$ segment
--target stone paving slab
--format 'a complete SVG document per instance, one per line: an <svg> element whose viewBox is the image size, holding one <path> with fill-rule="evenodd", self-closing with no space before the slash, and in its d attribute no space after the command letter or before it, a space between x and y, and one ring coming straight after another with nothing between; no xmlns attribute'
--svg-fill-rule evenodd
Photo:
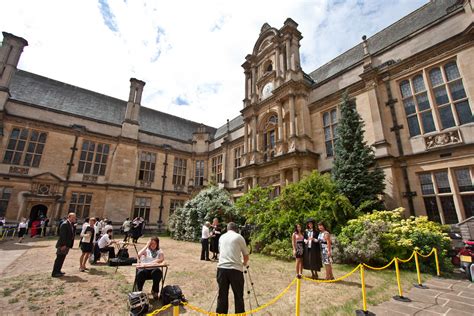
<svg viewBox="0 0 474 316"><path fill-rule="evenodd" d="M457 316L474 315L474 284L465 279L434 278L426 281L425 285L429 287L428 289L420 289L414 287L404 295L412 300L411 302L403 302L392 300L369 308L369 310L377 315L401 315L432 316L438 316L442 315Z"/></svg>
<svg viewBox="0 0 474 316"><path fill-rule="evenodd" d="M5 273L8 266L15 261L15 260L26 252L26 249L18 250L11 250L7 251L0 249L0 275Z"/></svg>

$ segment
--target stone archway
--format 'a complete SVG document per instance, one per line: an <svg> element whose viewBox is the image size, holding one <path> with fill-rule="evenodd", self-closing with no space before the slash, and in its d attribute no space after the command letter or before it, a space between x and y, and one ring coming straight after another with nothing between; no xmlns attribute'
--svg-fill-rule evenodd
<svg viewBox="0 0 474 316"><path fill-rule="evenodd" d="M42 204L35 204L31 209L29 218L31 223L32 222L38 220L39 220L43 217L47 217L47 214L48 208L46 205Z"/></svg>

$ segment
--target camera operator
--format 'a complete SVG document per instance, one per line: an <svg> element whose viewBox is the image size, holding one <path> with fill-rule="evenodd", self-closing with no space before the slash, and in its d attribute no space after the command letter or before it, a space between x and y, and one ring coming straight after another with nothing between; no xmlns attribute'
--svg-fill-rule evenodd
<svg viewBox="0 0 474 316"><path fill-rule="evenodd" d="M241 235L237 233L237 226L233 221L227 224L227 232L220 237L219 242L219 246L220 252L219 261L217 265L217 282L219 288L216 313L228 314L228 300L229 286L231 286L234 294L235 308L235 314L243 313L245 310L243 294L244 296L244 281L243 268L246 267L249 259L249 253L244 239Z"/></svg>

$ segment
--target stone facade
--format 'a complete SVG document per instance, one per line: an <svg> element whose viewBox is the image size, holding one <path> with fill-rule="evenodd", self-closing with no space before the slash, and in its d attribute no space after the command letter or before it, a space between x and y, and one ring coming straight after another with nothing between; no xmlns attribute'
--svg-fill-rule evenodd
<svg viewBox="0 0 474 316"><path fill-rule="evenodd" d="M377 161L386 174L386 191L384 197L387 208L405 207L408 215L425 215L444 223L454 223L474 215L474 105L474 67L471 61L474 55L473 0L434 0L371 37L314 71L307 74L301 67L299 49L302 36L295 21L288 18L280 29L264 24L254 47L243 63L245 92L241 114L217 129L141 107L141 97L145 83L132 77L128 102L122 101L16 69L22 50L28 44L24 39L5 33L0 52L0 76L1 156L0 173L1 205L8 221L16 221L21 217L36 217L40 212L52 218L63 216L71 209L82 215L106 216L116 222L138 215L145 216L152 225L166 226L171 211L212 181L228 189L236 198L255 185L272 186L276 195L286 184L297 181L314 170L329 172L333 161L333 149L339 113L337 107L343 91L348 91L365 123L365 139L375 150Z"/></svg>

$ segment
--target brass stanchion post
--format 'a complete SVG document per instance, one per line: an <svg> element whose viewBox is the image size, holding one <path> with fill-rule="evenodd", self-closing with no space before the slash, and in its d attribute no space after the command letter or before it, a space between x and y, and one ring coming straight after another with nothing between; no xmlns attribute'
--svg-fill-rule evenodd
<svg viewBox="0 0 474 316"><path fill-rule="evenodd" d="M398 287L399 295L393 296L393 299L398 301L405 302L410 302L412 301L408 298L403 296L403 292L401 284L400 276L400 272L398 262L398 258L395 258L395 264L397 283Z"/></svg>
<svg viewBox="0 0 474 316"><path fill-rule="evenodd" d="M297 276L296 285L296 312L295 310L296 316L300 316L300 304L301 286L301 275L298 274Z"/></svg>
<svg viewBox="0 0 474 316"><path fill-rule="evenodd" d="M421 275L420 271L418 255L416 251L417 250L413 250L416 252L414 254L416 267L417 275L418 284L415 284L414 286L421 289L426 289L429 287L424 286L421 281Z"/></svg>

